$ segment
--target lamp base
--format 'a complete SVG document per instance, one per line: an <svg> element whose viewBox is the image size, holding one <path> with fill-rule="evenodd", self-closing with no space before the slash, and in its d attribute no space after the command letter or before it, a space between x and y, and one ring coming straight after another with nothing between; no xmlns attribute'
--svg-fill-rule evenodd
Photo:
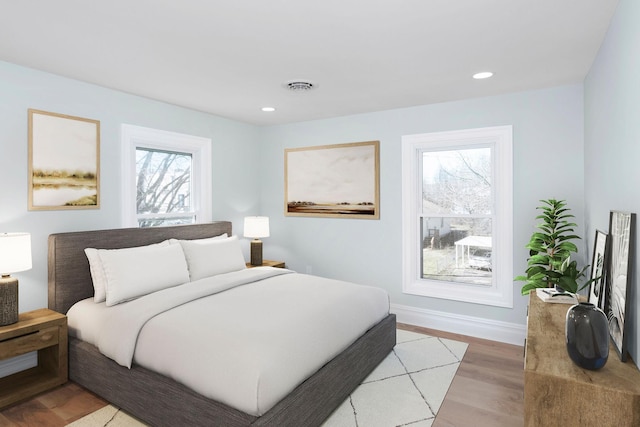
<svg viewBox="0 0 640 427"><path fill-rule="evenodd" d="M253 239L251 242L251 261L250 261L252 266L261 266L263 262L262 255L262 241L258 239Z"/></svg>
<svg viewBox="0 0 640 427"><path fill-rule="evenodd" d="M18 322L18 280L10 276L2 276L0 279L0 326L10 325Z"/></svg>

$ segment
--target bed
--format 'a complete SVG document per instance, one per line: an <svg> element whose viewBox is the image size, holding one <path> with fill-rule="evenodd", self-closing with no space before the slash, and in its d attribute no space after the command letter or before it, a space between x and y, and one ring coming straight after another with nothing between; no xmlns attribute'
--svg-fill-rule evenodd
<svg viewBox="0 0 640 427"><path fill-rule="evenodd" d="M190 425L195 426L316 426L321 424L389 353L395 344L395 316L387 311L384 316L292 390L262 413L241 410L219 399L209 398L178 381L137 364L134 360L129 368L102 354L95 344L73 336L69 336L69 379L75 382L147 423L160 426ZM94 288L89 263L85 254L85 248L116 249L156 244L170 239L187 240L205 239L226 234L232 236L231 222L219 221L212 223L180 226L102 230L51 234L49 238L48 269L48 304L50 309L66 314L75 304L94 297ZM283 275L288 280L298 273ZM295 314L289 321L295 323Z"/></svg>

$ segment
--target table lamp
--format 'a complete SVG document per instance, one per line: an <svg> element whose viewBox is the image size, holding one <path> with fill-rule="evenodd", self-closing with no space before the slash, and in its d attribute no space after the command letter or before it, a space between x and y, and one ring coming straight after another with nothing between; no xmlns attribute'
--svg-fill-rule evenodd
<svg viewBox="0 0 640 427"><path fill-rule="evenodd" d="M18 322L18 280L9 274L32 269L31 246L31 237L29 233L0 233L0 327Z"/></svg>
<svg viewBox="0 0 640 427"><path fill-rule="evenodd" d="M251 265L256 266L261 266L263 261L262 256L262 242L259 238L269 237L269 218L264 216L251 216L244 218L244 237L248 237L253 239L251 242Z"/></svg>

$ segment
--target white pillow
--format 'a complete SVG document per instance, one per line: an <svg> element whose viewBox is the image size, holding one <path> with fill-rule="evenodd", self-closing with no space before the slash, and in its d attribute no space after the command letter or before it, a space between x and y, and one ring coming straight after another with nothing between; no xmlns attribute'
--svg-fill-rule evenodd
<svg viewBox="0 0 640 427"><path fill-rule="evenodd" d="M190 240L179 240L181 245L187 262L191 281L219 274L245 269L246 265L239 241L236 235L223 239L214 238L210 239Z"/></svg>
<svg viewBox="0 0 640 427"><path fill-rule="evenodd" d="M94 302L99 303L106 301L106 284L107 280L105 276L100 255L101 252L115 250L121 250L119 249L105 249L85 248L84 252L88 258L94 291ZM147 245L141 247L161 246L165 246L171 243L168 239L164 241L156 244Z"/></svg>
<svg viewBox="0 0 640 427"><path fill-rule="evenodd" d="M180 245L168 245L152 246L114 250L107 250L99 252L106 280L106 305L110 306L145 295L163 289L185 283L189 281L189 274L186 262Z"/></svg>
<svg viewBox="0 0 640 427"><path fill-rule="evenodd" d="M84 252L88 258L94 291L94 302L98 303L106 301L106 279L99 254L98 253L98 249L92 248L85 248Z"/></svg>

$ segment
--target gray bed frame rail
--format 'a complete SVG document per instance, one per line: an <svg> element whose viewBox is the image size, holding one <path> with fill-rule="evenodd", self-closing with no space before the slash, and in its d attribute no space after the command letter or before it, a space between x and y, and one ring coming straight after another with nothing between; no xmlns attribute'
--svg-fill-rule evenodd
<svg viewBox="0 0 640 427"><path fill-rule="evenodd" d="M176 381L136 365L129 369L121 366L101 354L96 347L73 337L69 338L69 378L143 421L155 426L251 426L306 427L319 426L390 352L396 343L396 315L390 314L259 418L200 395ZM93 296L93 288L87 259L83 250L88 247L110 249L138 246L161 242L169 238L192 239L211 237L226 233L231 236L231 221L218 221L214 223L166 227L99 230L52 234L49 239L48 282L48 308L65 314L75 302Z"/></svg>

